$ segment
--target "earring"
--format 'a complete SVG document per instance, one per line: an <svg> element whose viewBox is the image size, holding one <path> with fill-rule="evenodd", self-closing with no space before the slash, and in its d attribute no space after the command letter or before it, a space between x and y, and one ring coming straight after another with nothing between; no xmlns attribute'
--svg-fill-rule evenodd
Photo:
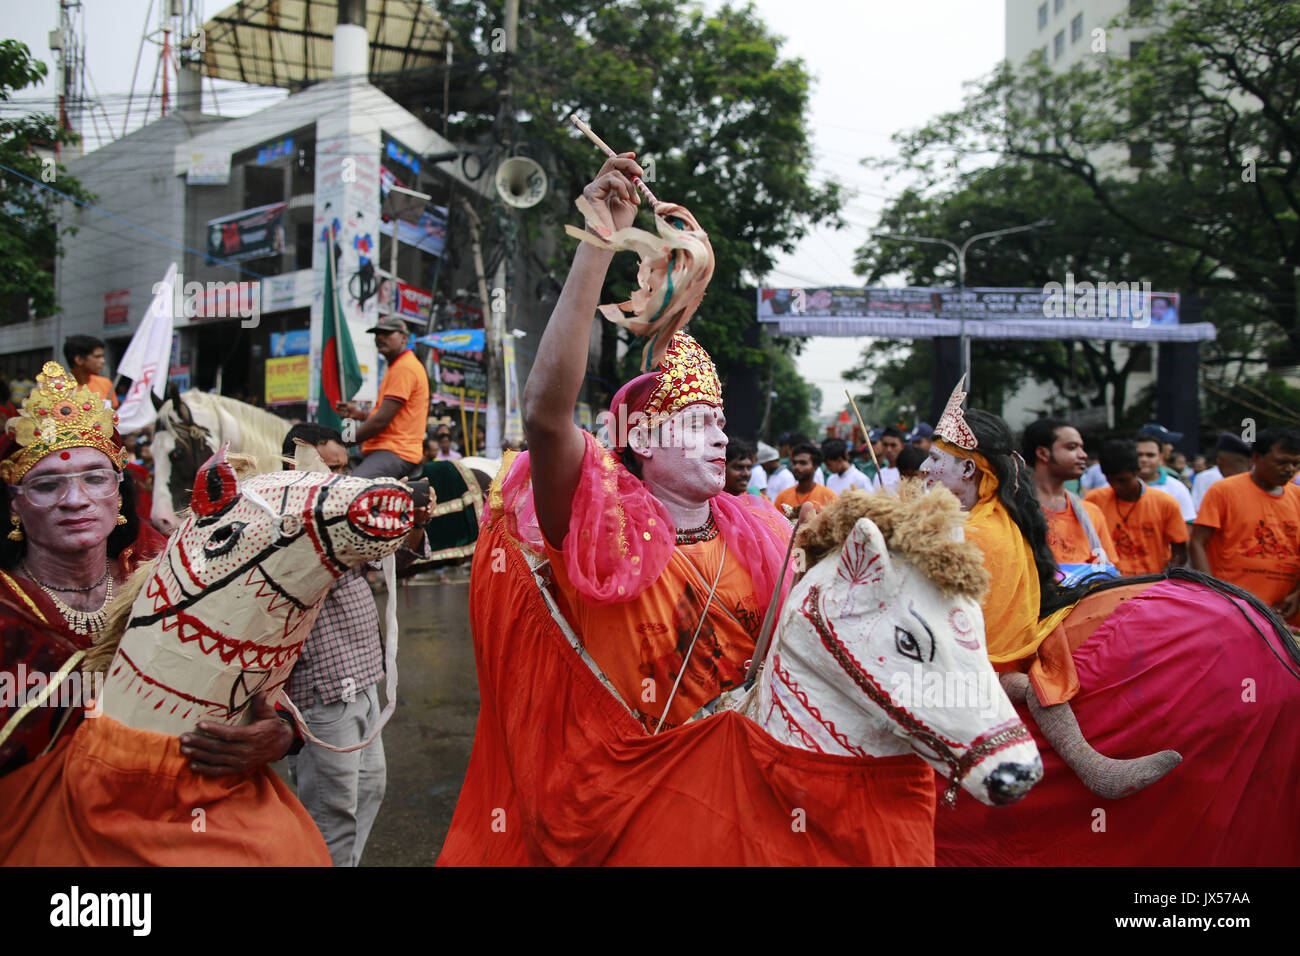
<svg viewBox="0 0 1300 956"><path fill-rule="evenodd" d="M127 524L127 519L121 512L122 503L120 499L117 518L115 522L117 526L121 526Z"/></svg>
<svg viewBox="0 0 1300 956"><path fill-rule="evenodd" d="M21 526L21 518L15 513L11 513L11 519L12 528L7 536L9 540L21 542L24 538Z"/></svg>

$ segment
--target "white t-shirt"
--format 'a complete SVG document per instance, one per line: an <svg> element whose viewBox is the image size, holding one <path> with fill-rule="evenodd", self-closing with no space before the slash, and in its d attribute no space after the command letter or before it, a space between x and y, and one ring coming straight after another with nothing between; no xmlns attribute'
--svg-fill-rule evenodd
<svg viewBox="0 0 1300 956"><path fill-rule="evenodd" d="M775 501L776 496L787 488L794 486L797 482L787 465L783 466L768 476L766 487L768 500Z"/></svg>
<svg viewBox="0 0 1300 956"><path fill-rule="evenodd" d="M768 477L766 472L760 464L755 464L752 469L749 483L748 490L752 492L760 492L766 488L768 483Z"/></svg>
<svg viewBox="0 0 1300 956"><path fill-rule="evenodd" d="M1198 513L1204 497L1210 486L1223 478L1219 467L1215 466L1198 473L1193 482L1192 493L1193 506Z"/></svg>
<svg viewBox="0 0 1300 956"><path fill-rule="evenodd" d="M1087 468L1080 479L1080 485L1083 492L1099 488L1106 487L1108 483L1101 470L1099 461Z"/></svg>
<svg viewBox="0 0 1300 956"><path fill-rule="evenodd" d="M1149 486L1165 492L1175 499L1178 503L1185 522L1194 522L1198 510L1193 504L1191 493L1182 482L1163 473L1158 481L1146 482Z"/></svg>
<svg viewBox="0 0 1300 956"><path fill-rule="evenodd" d="M872 490L872 482L859 470L853 465L840 474L831 474L827 476L826 486L838 495L852 488L857 488L868 491Z"/></svg>

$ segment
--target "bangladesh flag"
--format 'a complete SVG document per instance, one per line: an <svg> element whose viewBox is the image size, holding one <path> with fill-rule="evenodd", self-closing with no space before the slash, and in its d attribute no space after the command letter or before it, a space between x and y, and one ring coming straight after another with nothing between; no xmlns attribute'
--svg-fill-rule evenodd
<svg viewBox="0 0 1300 956"><path fill-rule="evenodd" d="M322 340L322 379L317 417L318 423L342 430L342 420L334 409L337 402L351 399L362 384L362 376L346 320L339 306L335 268L334 245L330 231L324 238L326 242L326 280L324 294Z"/></svg>

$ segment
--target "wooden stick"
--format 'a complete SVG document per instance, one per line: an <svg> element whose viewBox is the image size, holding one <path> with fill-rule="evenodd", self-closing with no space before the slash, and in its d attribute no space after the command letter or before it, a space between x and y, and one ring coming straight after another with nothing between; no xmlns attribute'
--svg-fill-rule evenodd
<svg viewBox="0 0 1300 956"><path fill-rule="evenodd" d="M570 119L577 128L582 132L599 148L608 156L612 158L619 155L610 147L581 120L576 114L571 114ZM652 205L657 205L659 201L640 177L633 177L632 182Z"/></svg>
<svg viewBox="0 0 1300 956"><path fill-rule="evenodd" d="M848 389L845 389L846 398L848 399L864 435L864 438L872 458L873 465L876 469L877 479L880 484L881 488L884 488L883 481L883 475L874 451L870 436L856 403L850 393Z"/></svg>
<svg viewBox="0 0 1300 956"><path fill-rule="evenodd" d="M755 648L753 657L743 685L745 690L751 688L758 675L767 652L776 623L776 611L780 598L786 572L802 520L801 514L797 514L787 547L787 551L766 612Z"/></svg>

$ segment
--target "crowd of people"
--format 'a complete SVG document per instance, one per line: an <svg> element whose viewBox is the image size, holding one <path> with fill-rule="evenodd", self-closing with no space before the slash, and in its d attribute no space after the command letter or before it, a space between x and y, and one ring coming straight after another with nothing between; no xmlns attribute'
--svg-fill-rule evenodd
<svg viewBox="0 0 1300 956"><path fill-rule="evenodd" d="M1025 426L1018 453L1032 473L1036 495L1047 523L1049 547L1063 575L1089 565L1127 576L1159 573L1172 566L1190 566L1251 591L1279 611L1292 624L1300 624L1300 437L1287 429L1264 430L1250 443L1231 433L1221 433L1213 450L1189 463L1175 446L1184 436L1152 422L1128 439L1105 440L1092 456L1081 432L1063 419L1044 417ZM802 434L782 434L778 448L733 439L728 443L726 492L764 497L788 516L809 500L820 508L850 488L896 490L901 479L925 477L934 431L923 421L907 434L895 424L871 431L868 444L853 448L843 439L830 436L818 445Z"/></svg>
<svg viewBox="0 0 1300 956"><path fill-rule="evenodd" d="M538 848L512 829L508 839L482 838L502 781L545 779L567 738L534 719L537 702L515 679L540 672L547 641L528 636L563 617L573 644L623 707L615 716L650 735L685 724L723 693L741 686L758 651L764 619L784 585L792 523L854 492L942 485L955 495L993 582L982 604L989 661L1010 669L1052 652L1044 637L1081 596L1071 585L1093 576L1139 577L1186 565L1250 592L1294 627L1300 620L1300 433L1264 428L1251 443L1224 433L1210 462L1188 463L1174 448L1184 437L1156 423L1101 445L1094 461L1080 431L1062 419L1041 418L1016 435L996 414L963 408L964 394L955 392L937 426L885 424L856 448L843 438L782 434L775 447L728 437L719 377L705 349L683 331L673 332L660 364L621 387L610 404L622 420L645 420L606 447L573 423L587 360L585 351L612 252L583 243L577 252L523 394L523 418L532 449L497 476L489 535L518 554L513 574L485 574L469 595L474 620L516 613L510 627L476 628L480 667L501 661L511 692L494 699L489 675L480 674L483 714L470 771L443 855L450 862L526 862ZM10 529L0 548L0 603L6 635L0 666L58 672L93 650L114 592L164 544L141 515L150 454L147 437L126 443L113 427L112 388L103 376L103 343L72 338L65 349L66 369L48 362L0 438L0 492ZM203 726L179 737L179 750L196 774L218 776L249 771L294 752L298 791L337 865L357 865L383 795L386 775L382 742L349 754L308 748L261 693L245 726ZM389 366L372 411L342 402L338 414L354 420L363 456L353 465L342 432L317 424L294 424L281 449L287 460L310 447L329 471L372 477L412 478L462 457L450 424L429 419L428 383L400 322L385 320L371 330ZM376 606L360 566L335 580L287 682L310 730L342 747L369 737L380 710L377 686L383 671ZM37 759L82 719L73 709L0 707L0 779ZM643 171L628 154L608 160L584 196L615 228L630 226L640 200L631 180ZM423 506L397 560L407 564L430 555ZM1069 667L1059 667L1039 684L1044 703L1070 700ZM43 437L41 420L53 408L76 426ZM533 727L532 747L505 740L503 726ZM1140 771L1139 761L1126 761L1118 786ZM539 609L537 587L548 589L554 610ZM555 702L584 697L556 685Z"/></svg>

